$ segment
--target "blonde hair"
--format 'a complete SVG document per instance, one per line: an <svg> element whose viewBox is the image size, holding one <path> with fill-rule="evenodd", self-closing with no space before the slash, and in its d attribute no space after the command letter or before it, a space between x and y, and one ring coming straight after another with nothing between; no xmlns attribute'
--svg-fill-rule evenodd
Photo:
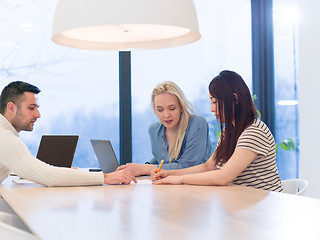
<svg viewBox="0 0 320 240"><path fill-rule="evenodd" d="M166 93L174 95L178 100L182 110L178 126L175 134L169 147L169 158L171 163L178 158L181 148L182 143L185 135L186 130L193 112L194 112L191 104L186 98L181 89L173 82L169 81L165 81L154 88L152 92L151 103L152 101L152 108L156 114L155 103L155 97L161 94Z"/></svg>

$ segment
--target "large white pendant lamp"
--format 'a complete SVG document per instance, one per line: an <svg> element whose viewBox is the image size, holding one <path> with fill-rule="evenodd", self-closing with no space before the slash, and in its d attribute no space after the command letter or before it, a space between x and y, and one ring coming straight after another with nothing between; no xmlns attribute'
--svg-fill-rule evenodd
<svg viewBox="0 0 320 240"><path fill-rule="evenodd" d="M97 50L110 50L119 51L119 100L120 132L119 136L120 142L120 163L124 164L132 161L131 96L131 50L146 49L155 49L172 47L187 44L198 40L200 37L197 18L195 8L192 0L59 0L55 14L52 35L52 39L55 43L74 48Z"/></svg>
<svg viewBox="0 0 320 240"><path fill-rule="evenodd" d="M83 49L102 50L110 50L129 51L135 49L153 49L173 47L190 43L195 41L200 38L196 13L193 0L60 0L57 6L54 21L52 36L52 40L57 43L66 46Z"/></svg>

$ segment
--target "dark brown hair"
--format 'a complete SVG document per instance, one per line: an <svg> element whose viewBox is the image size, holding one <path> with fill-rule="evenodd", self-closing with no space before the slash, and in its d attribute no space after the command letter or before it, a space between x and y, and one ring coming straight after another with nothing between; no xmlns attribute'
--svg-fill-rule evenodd
<svg viewBox="0 0 320 240"><path fill-rule="evenodd" d="M5 87L2 92L0 98L0 113L3 114L5 113L7 104L10 102L14 102L17 105L21 97L25 92L29 92L37 94L41 91L37 88L37 87L28 83L20 81L14 81L16 82L12 82Z"/></svg>
<svg viewBox="0 0 320 240"><path fill-rule="evenodd" d="M225 70L223 71L210 82L209 89L211 96L217 99L219 115L220 115L220 119L224 119L224 124L220 123L221 133L220 138L220 142L216 149L215 156L216 164L221 165L227 162L232 155L235 149L237 141L242 132L257 118L257 111L252 100L248 87L240 75L234 72Z"/></svg>

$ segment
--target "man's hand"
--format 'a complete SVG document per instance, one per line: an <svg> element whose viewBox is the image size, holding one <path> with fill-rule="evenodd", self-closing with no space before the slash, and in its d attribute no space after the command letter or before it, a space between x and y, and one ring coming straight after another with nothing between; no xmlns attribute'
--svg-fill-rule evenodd
<svg viewBox="0 0 320 240"><path fill-rule="evenodd" d="M125 170L118 170L120 171L111 172L113 173L108 173L104 174L104 183L107 184L130 184L131 181L133 181L136 183L138 182L132 173Z"/></svg>

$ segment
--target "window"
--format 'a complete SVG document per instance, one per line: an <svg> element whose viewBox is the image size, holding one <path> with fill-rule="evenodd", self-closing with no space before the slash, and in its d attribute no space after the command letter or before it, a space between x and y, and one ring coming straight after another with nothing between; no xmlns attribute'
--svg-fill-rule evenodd
<svg viewBox="0 0 320 240"><path fill-rule="evenodd" d="M276 112L276 142L279 143L286 139L292 139L295 144L295 148L294 151L286 151L280 148L279 149L277 155L277 163L281 179L298 178L299 160L299 110L298 99L297 58L297 34L298 9L296 1L282 0L276 0L274 3L274 48L275 70L275 90Z"/></svg>

